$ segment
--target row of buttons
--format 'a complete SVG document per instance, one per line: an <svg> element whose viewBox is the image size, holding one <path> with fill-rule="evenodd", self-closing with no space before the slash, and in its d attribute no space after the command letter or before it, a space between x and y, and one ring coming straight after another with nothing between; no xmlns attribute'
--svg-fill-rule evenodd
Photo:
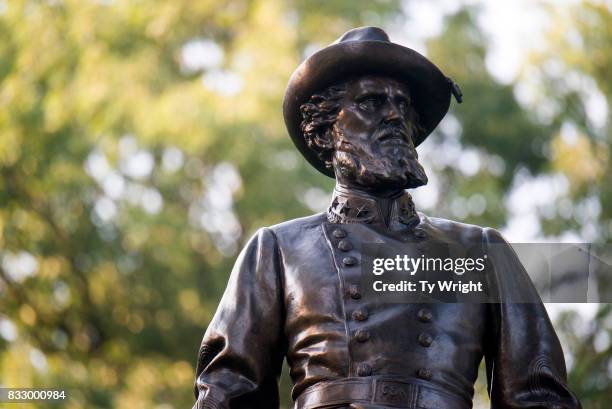
<svg viewBox="0 0 612 409"><path fill-rule="evenodd" d="M352 317L355 321L363 322L367 320L368 316L368 311L364 308L353 310ZM369 340L371 334L366 330L360 329L355 332L355 338L358 342L363 343ZM339 250L346 252L352 250L353 246L348 240L342 239L338 244ZM349 288L349 293L352 299L361 299L361 293L357 285L351 285ZM342 259L343 265L350 267L356 265L358 261L355 257L347 256ZM334 230L334 236L337 238L342 238L346 237L346 231L339 229Z"/></svg>
<svg viewBox="0 0 612 409"><path fill-rule="evenodd" d="M433 319L433 314L429 309L423 308L418 311L416 316L418 321L425 323L430 323ZM420 345L426 348L431 346L433 342L433 337L426 332L419 334L417 339ZM419 368L415 374L420 378L426 380L430 380L432 377L432 373L429 369L425 368Z"/></svg>
<svg viewBox="0 0 612 409"><path fill-rule="evenodd" d="M335 229L332 233L333 237L340 240L337 245L338 249L343 252L350 252L353 248L352 243L346 239L347 235L346 231L342 229ZM358 322L362 322L368 320L368 310L362 307L353 311L351 315L353 319ZM357 375L363 377L372 375L372 368L368 363L362 362L357 365ZM357 300L361 299L362 295L359 285L355 284L350 284L348 287L348 294L352 300ZM370 335L369 331L362 329L358 329L354 334L354 338L357 342L364 343L370 339ZM358 258L351 256L347 256L342 258L342 264L347 267L352 267L358 265Z"/></svg>
<svg viewBox="0 0 612 409"><path fill-rule="evenodd" d="M343 252L350 252L353 248L352 243L346 239L347 235L346 231L342 229L335 229L332 233L333 237L340 240L337 245L338 249ZM368 320L368 310L362 307L353 311L351 315L353 320L362 322ZM363 377L372 375L372 368L370 364L364 362L357 364L357 375ZM433 317L432 312L426 309L420 309L417 314L417 320L424 323L432 322ZM361 291L359 286L355 284L348 285L348 294L352 300L359 300L362 296ZM370 332L364 329L360 329L354 332L354 337L357 342L364 343L370 339ZM433 337L426 333L421 333L418 338L419 344L424 347L429 347L433 342ZM429 380L432 376L431 371L426 368L419 368L416 373L419 378ZM347 256L342 259L343 266L351 267L358 264L357 258L351 256ZM415 229L414 234L416 238L422 239L426 237L425 231Z"/></svg>
<svg viewBox="0 0 612 409"><path fill-rule="evenodd" d="M347 252L353 249L352 243L348 240L346 240L347 234L345 230L338 228L333 230L332 234L335 239L341 239L338 243L337 247L340 251ZM348 287L348 294L352 299L356 300L361 298L361 293L360 289L358 285L353 284ZM342 265L349 267L356 266L358 263L358 259L352 256L347 256L342 259Z"/></svg>

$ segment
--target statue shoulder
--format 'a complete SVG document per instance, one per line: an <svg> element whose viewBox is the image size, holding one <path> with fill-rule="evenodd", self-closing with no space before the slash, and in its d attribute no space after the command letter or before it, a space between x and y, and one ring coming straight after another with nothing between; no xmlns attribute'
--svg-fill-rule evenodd
<svg viewBox="0 0 612 409"><path fill-rule="evenodd" d="M278 242L285 242L289 241L294 242L306 239L317 233L322 234L321 225L328 221L326 213L322 212L312 215L294 219L270 226L268 228L277 238Z"/></svg>
<svg viewBox="0 0 612 409"><path fill-rule="evenodd" d="M435 236L446 241L469 242L481 242L483 238L484 233L488 228L472 224L465 223L443 218L428 216L420 212L418 214L421 221L419 227Z"/></svg>

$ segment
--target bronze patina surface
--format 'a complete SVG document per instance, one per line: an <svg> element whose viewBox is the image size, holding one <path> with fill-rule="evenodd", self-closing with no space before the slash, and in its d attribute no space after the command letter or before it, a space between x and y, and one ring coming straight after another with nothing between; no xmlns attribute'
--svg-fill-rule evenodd
<svg viewBox="0 0 612 409"><path fill-rule="evenodd" d="M470 409L480 362L485 359L492 408L505 409L578 409L581 405L566 385L566 369L560 344L542 303L516 254L496 230L428 216L416 211L407 189L418 187L428 182L415 148L423 141L445 114L452 94L460 98L458 87L430 62L413 51L389 42L382 29L368 27L352 30L334 44L304 62L291 79L285 101L285 120L296 146L317 169L336 178L337 185L327 212L260 229L240 253L217 311L204 336L198 359L195 409L278 409L278 379L283 359L289 363L296 409L341 408ZM417 249L426 256L436 256L432 243L448 243L459 246L479 246L489 257L485 280L498 291L498 303L389 303L367 297L360 279L363 256L360 250L366 242ZM533 301L513 303L510 295L518 289Z"/></svg>

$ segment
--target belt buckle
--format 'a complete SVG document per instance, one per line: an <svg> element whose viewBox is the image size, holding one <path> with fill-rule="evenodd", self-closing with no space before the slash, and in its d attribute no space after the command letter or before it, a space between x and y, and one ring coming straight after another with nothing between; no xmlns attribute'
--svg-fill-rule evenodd
<svg viewBox="0 0 612 409"><path fill-rule="evenodd" d="M418 385L412 383L408 383L381 379L375 379L374 386L374 392L372 398L372 403L377 404L382 404L401 407L409 408L411 409L416 407L418 395Z"/></svg>

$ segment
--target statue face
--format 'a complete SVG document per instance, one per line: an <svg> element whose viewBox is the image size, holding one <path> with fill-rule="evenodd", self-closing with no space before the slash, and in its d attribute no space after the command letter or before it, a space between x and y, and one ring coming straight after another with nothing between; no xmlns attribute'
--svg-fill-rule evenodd
<svg viewBox="0 0 612 409"><path fill-rule="evenodd" d="M333 164L337 180L342 183L375 190L383 190L418 187L427 183L427 176L418 161L418 156L413 141L413 136L416 131L414 111L411 106L410 94L408 88L398 81L388 78L376 76L364 76L349 82L344 96L340 102L340 109L332 131L334 147Z"/></svg>

